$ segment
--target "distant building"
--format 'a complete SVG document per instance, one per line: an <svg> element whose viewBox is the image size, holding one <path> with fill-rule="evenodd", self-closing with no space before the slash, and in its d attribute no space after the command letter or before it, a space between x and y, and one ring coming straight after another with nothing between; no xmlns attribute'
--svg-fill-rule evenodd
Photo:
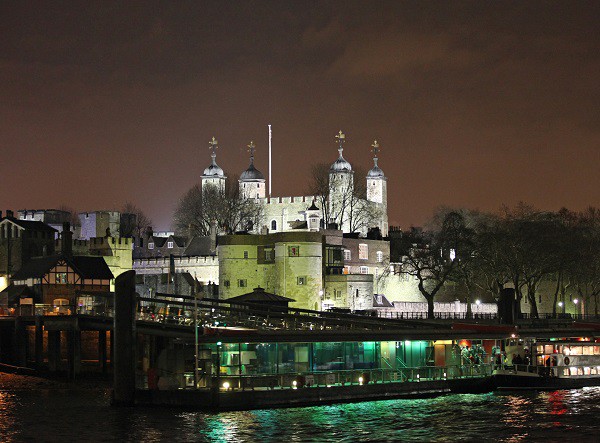
<svg viewBox="0 0 600 443"><path fill-rule="evenodd" d="M342 155L346 136L340 131L336 137L338 141L338 157L329 168L327 208L320 208L315 202L315 196L283 197L271 197L267 195L264 175L254 165L254 143L250 142L250 164L246 170L241 173L239 180L239 192L263 206L262 221L250 230L255 233L270 233L300 230L317 231L335 221L343 232L360 232L365 235L368 228L377 227L383 235L387 235L388 227L387 204L387 179L378 164L379 144L375 141L373 145L374 165L365 178L366 182L366 199L350 198L354 188L354 172L351 165ZM217 165L216 158L217 141L213 138L210 143L212 149L211 163L204 171L201 177L202 187L213 186L223 189L227 178L222 168ZM362 214L362 220L357 224L358 214ZM324 220L325 214L334 219Z"/></svg>
<svg viewBox="0 0 600 443"><path fill-rule="evenodd" d="M56 230L55 236L57 237L63 226L63 222L71 222L71 213L67 211L54 209L32 210L25 209L17 211L18 219L29 221L40 221L50 226Z"/></svg>
<svg viewBox="0 0 600 443"><path fill-rule="evenodd" d="M228 299L248 293L250 289L259 287L272 294L293 299L290 303L292 307L318 310L336 307L357 310L368 309L373 306L374 277L375 269L384 265L376 261L378 248L382 247L380 243L367 239L361 239L362 243L356 245L353 239L346 239L340 230L324 230L319 232L286 232L263 235L232 235L219 237L218 255L219 259L219 293L221 299ZM360 245L373 249L373 253L362 261L363 268L346 267L344 259L346 250L355 249L357 254Z"/></svg>
<svg viewBox="0 0 600 443"><path fill-rule="evenodd" d="M0 284L6 286L9 282L10 276L21 269L23 265L34 257L46 256L54 254L54 245L56 229L40 221L30 220L23 220L15 218L12 211L7 211L6 217L0 219L0 276L3 280Z"/></svg>
<svg viewBox="0 0 600 443"><path fill-rule="evenodd" d="M81 226L79 239L89 239L95 237L104 237L108 234L113 237L132 237L134 234L136 219L135 214L123 213L116 211L94 211L90 212L83 212L78 214Z"/></svg>
<svg viewBox="0 0 600 443"><path fill-rule="evenodd" d="M196 291L201 291L212 296L218 284L219 272L219 264L216 254L216 232L211 236L197 236L189 237L175 236L170 233L167 237L155 235L150 228L145 236L141 237L136 244L134 251L133 268L136 272L136 288L138 293L144 296L150 296L157 293L191 295Z"/></svg>
<svg viewBox="0 0 600 443"><path fill-rule="evenodd" d="M93 291L108 292L110 288L110 282L113 276L103 257L57 255L45 257L39 257L29 260L18 272L13 275L12 281L15 286L26 286L34 295L34 303L42 303L52 305L56 299L67 299L73 306L77 295L77 291Z"/></svg>

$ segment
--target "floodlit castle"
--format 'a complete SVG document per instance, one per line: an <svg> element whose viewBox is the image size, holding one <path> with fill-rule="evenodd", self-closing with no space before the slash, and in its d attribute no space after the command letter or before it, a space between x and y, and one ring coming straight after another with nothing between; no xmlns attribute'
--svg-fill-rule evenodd
<svg viewBox="0 0 600 443"><path fill-rule="evenodd" d="M388 230L387 199L387 179L378 164L379 145L376 140L372 145L374 164L366 176L366 192L359 193L355 186L356 182L351 164L343 156L345 135L341 130L336 136L338 148L338 157L329 168L327 188L322 190L322 195L292 197L267 197L265 176L254 166L254 156L255 146L253 142L248 145L250 156L250 166L239 175L239 190L248 198L253 199L259 204L263 205L263 221L252 230L257 233L268 232L272 233L296 230L315 231L333 224L344 232L366 234L369 229L378 228L383 236L387 236ZM225 188L226 175L216 161L217 141L214 136L210 142L211 156L211 163L204 171L202 177L202 189L208 186L215 186L221 189Z"/></svg>

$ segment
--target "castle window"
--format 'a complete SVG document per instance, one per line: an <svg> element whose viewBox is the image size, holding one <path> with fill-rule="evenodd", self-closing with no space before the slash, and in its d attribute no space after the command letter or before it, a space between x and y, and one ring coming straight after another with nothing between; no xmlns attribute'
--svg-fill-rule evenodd
<svg viewBox="0 0 600 443"><path fill-rule="evenodd" d="M154 244L155 243L152 242L148 243L148 249L152 250L153 248L154 250Z"/></svg>
<svg viewBox="0 0 600 443"><path fill-rule="evenodd" d="M223 283L224 287L229 288L230 286L230 281L228 280L224 280Z"/></svg>
<svg viewBox="0 0 600 443"><path fill-rule="evenodd" d="M368 274L369 268L366 266L361 266L360 269L360 273L363 274Z"/></svg>
<svg viewBox="0 0 600 443"><path fill-rule="evenodd" d="M271 223L271 230L276 231L277 229L277 224L276 220L272 220Z"/></svg>
<svg viewBox="0 0 600 443"><path fill-rule="evenodd" d="M350 261L351 259L351 251L347 249L345 250L344 251L344 261Z"/></svg>
<svg viewBox="0 0 600 443"><path fill-rule="evenodd" d="M306 285L306 277L304 276L300 276L302 277L297 277L297 285Z"/></svg>
<svg viewBox="0 0 600 443"><path fill-rule="evenodd" d="M368 258L368 245L366 244L359 244L359 259L362 260L367 260Z"/></svg>
<svg viewBox="0 0 600 443"><path fill-rule="evenodd" d="M288 246L288 255L291 257L299 257L299 246Z"/></svg>
<svg viewBox="0 0 600 443"><path fill-rule="evenodd" d="M167 241L167 247L170 249L174 248L173 247L173 241L169 241L168 243Z"/></svg>
<svg viewBox="0 0 600 443"><path fill-rule="evenodd" d="M383 252L381 251L377 251L376 255L377 259L377 262L383 262Z"/></svg>
<svg viewBox="0 0 600 443"><path fill-rule="evenodd" d="M249 256L248 251L244 251L243 253L243 257L244 259L248 259Z"/></svg>
<svg viewBox="0 0 600 443"><path fill-rule="evenodd" d="M247 280L245 279L239 279L238 282L238 287L247 287Z"/></svg>

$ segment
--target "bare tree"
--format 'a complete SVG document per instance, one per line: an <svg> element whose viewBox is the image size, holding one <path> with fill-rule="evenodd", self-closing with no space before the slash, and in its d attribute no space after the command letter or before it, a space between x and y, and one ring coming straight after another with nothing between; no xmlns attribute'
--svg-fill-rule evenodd
<svg viewBox="0 0 600 443"><path fill-rule="evenodd" d="M462 250L465 242L466 232L463 216L456 212L449 212L438 229L425 231L413 231L414 237L408 240L410 247L398 268L399 272L415 277L418 283L418 288L428 304L428 318L434 318L434 301L437 294L444 285L453 278L459 263L455 256L456 252Z"/></svg>
<svg viewBox="0 0 600 443"><path fill-rule="evenodd" d="M341 228L346 225L350 232L366 231L369 227L374 227L373 221L381 219L382 211L375 203L366 200L366 171L360 168L355 168L351 181L340 173L330 174L330 166L324 163L318 163L311 166L311 181L309 187L310 194L314 195L317 203L321 209L323 219L326 223L335 223Z"/></svg>
<svg viewBox="0 0 600 443"><path fill-rule="evenodd" d="M68 222L69 221L72 227L80 226L81 225L80 220L78 216L78 212L72 207L68 205L64 204L63 204L58 207L58 210L67 212L70 214Z"/></svg>
<svg viewBox="0 0 600 443"><path fill-rule="evenodd" d="M140 238L145 232L148 228L152 226L152 220L145 214L143 210L133 203L131 202L126 202L121 209L121 215L130 214L134 216L132 221L133 223L129 226L124 227L124 231L120 233L123 236L132 236L136 238Z"/></svg>
<svg viewBox="0 0 600 443"><path fill-rule="evenodd" d="M310 175L311 179L308 192L315 197L315 202L321 211L322 219L326 225L330 222L331 218L329 210L329 198L330 194L329 179L329 165L325 163L319 163L311 165L311 173Z"/></svg>
<svg viewBox="0 0 600 443"><path fill-rule="evenodd" d="M182 233L190 233L194 235L210 235L211 225L216 224L219 233L232 234L238 231L252 230L259 227L263 212L263 208L260 202L245 196L239 189L236 179L232 179L223 189L209 184L203 188L197 185L188 190L180 199L173 216L173 225L176 231Z"/></svg>

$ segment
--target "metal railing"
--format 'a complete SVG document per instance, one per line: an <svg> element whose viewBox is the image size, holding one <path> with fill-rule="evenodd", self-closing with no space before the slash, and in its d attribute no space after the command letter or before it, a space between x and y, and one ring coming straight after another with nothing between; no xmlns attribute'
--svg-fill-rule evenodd
<svg viewBox="0 0 600 443"><path fill-rule="evenodd" d="M351 386L384 383L417 383L429 381L438 381L471 378L480 378L492 376L492 365L482 364L480 365L465 365L434 367L429 366L392 369L383 368L377 369L359 369L328 371L318 371L276 374L268 374L218 375L202 374L199 381L203 382L200 389L218 386L221 391L236 390L275 389L291 389L338 386ZM176 374L172 373L168 374L171 379L177 382L179 388L195 388L188 381L194 374L190 372ZM142 383L140 387L147 388L147 384Z"/></svg>

